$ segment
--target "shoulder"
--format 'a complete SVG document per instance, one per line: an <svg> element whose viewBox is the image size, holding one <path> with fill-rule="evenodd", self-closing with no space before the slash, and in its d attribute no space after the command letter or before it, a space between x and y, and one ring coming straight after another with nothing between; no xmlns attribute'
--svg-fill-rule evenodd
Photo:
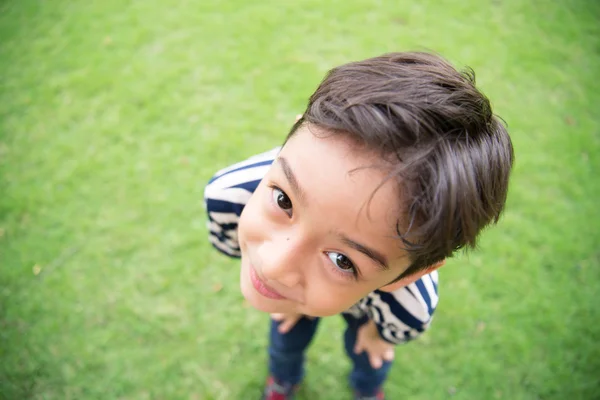
<svg viewBox="0 0 600 400"><path fill-rule="evenodd" d="M278 147L270 151L253 156L244 161L232 165L217 172L209 181L204 190L204 198L209 211L226 212L230 205L235 204L239 206L245 205L270 167L279 152L280 148Z"/></svg>
<svg viewBox="0 0 600 400"><path fill-rule="evenodd" d="M240 250L237 235L238 221L244 207L267 172L278 153L279 147L268 152L257 155L219 171L211 178L204 191L204 198L208 219L207 223L209 235L209 240L216 249L231 257L240 257Z"/></svg>
<svg viewBox="0 0 600 400"><path fill-rule="evenodd" d="M404 287L398 289L392 292L386 292L379 290L372 292L368 297L372 306L378 308L382 314L391 314L400 319L412 327L417 328L430 321L434 313L438 303L438 271L433 271L432 273L425 275L416 281Z"/></svg>

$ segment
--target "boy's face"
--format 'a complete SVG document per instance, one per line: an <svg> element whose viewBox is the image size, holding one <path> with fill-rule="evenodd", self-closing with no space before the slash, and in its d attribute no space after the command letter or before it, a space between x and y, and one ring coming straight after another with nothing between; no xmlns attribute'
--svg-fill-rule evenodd
<svg viewBox="0 0 600 400"><path fill-rule="evenodd" d="M241 267L241 290L246 299L257 309L271 313L298 313L313 316L328 316L344 311L375 289L381 288L398 277L409 265L407 254L401 248L396 232L399 204L397 184L391 179L376 191L370 203L369 198L385 178L388 171L382 168L370 168L374 165L381 165L381 160L374 155L359 149L341 135L318 137L302 126L284 147L246 206L239 221L238 236L242 254ZM402 282L408 284L420 276L414 276Z"/></svg>

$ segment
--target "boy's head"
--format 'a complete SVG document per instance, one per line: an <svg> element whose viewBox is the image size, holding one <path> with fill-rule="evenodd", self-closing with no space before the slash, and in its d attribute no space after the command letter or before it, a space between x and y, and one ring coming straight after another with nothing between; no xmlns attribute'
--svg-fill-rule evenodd
<svg viewBox="0 0 600 400"><path fill-rule="evenodd" d="M511 141L503 125L493 114L488 99L475 88L473 73L460 73L438 56L422 53L396 53L344 65L331 70L309 101L306 111L293 127L279 156L244 209L239 225L239 240L242 251L242 291L252 304L266 312L297 312L315 316L333 314L344 310L374 289L392 290L407 284L432 271L457 249L475 246L477 236L486 225L497 221L505 203L513 157Z"/></svg>

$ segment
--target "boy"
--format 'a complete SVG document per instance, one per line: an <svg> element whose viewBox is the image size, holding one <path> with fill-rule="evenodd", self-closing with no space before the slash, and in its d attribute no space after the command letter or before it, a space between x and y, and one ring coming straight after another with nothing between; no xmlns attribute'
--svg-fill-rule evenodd
<svg viewBox="0 0 600 400"><path fill-rule="evenodd" d="M283 146L218 172L205 189L211 243L227 255L241 258L241 291L251 305L271 315L268 380L262 399L274 400L292 399L304 375L304 354L316 330L320 317L342 313L348 325L344 337L346 352L354 364L349 378L355 399L385 399L382 388L394 357L394 345L412 340L428 328L438 301L438 268L458 249L475 246L477 236L486 225L497 222L505 203L514 153L508 133L492 112L488 99L475 88L473 73L460 73L440 57L425 53L395 53L344 65L330 71L308 102L306 110L292 128Z"/></svg>

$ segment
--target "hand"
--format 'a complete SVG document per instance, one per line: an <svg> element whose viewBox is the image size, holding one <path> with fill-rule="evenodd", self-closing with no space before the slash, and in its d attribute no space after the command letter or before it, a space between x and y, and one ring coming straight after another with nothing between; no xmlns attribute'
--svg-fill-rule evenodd
<svg viewBox="0 0 600 400"><path fill-rule="evenodd" d="M366 350L371 366L375 369L380 369L384 361L392 361L394 358L394 345L381 338L376 325L373 321L370 320L358 329L356 342L354 348L354 353L359 354Z"/></svg>
<svg viewBox="0 0 600 400"><path fill-rule="evenodd" d="M273 320L281 322L278 328L278 332L282 334L289 332L302 317L306 317L310 319L314 319L313 317L302 315L304 314L288 313L274 313L270 315Z"/></svg>

